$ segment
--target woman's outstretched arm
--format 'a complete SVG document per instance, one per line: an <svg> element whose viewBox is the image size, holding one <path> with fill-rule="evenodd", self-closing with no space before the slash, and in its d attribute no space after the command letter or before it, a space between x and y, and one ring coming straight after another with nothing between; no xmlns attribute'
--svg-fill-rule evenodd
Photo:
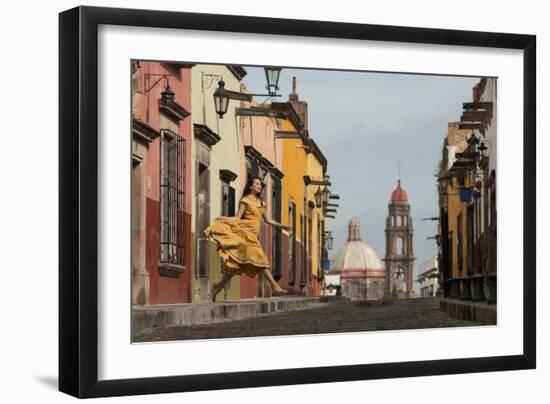
<svg viewBox="0 0 550 404"><path fill-rule="evenodd" d="M289 229L290 231L290 226L279 223L268 218L265 211L263 213L263 218L265 222L273 226L281 228L288 231Z"/></svg>

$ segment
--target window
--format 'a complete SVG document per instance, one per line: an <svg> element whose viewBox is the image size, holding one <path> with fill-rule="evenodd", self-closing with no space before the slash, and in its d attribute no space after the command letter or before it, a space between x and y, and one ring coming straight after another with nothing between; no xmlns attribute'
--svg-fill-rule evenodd
<svg viewBox="0 0 550 404"><path fill-rule="evenodd" d="M452 231L450 232L449 233L449 253L448 268L449 278L455 277L453 275L453 269L454 261L453 263L454 255L454 236Z"/></svg>
<svg viewBox="0 0 550 404"><path fill-rule="evenodd" d="M467 210L467 270L470 276L473 272L473 266L474 244L474 211L473 206L469 206Z"/></svg>
<svg viewBox="0 0 550 404"><path fill-rule="evenodd" d="M179 135L172 131L167 129L161 130L160 177L160 204L161 208L160 251L160 262L181 265L185 264L185 253L184 249L185 231L184 223L185 193L185 141Z"/></svg>
<svg viewBox="0 0 550 404"><path fill-rule="evenodd" d="M494 182L491 186L490 193L490 215L489 213L490 225L496 226L496 219L497 215L496 210L496 193L495 184Z"/></svg>
<svg viewBox="0 0 550 404"><path fill-rule="evenodd" d="M253 177L257 176L261 176L260 168L258 159L260 155L255 149L249 146L245 146L246 167L247 171L247 179Z"/></svg>
<svg viewBox="0 0 550 404"><path fill-rule="evenodd" d="M482 232L483 231L482 226L482 211L483 207L482 206L482 202L481 197L477 199L477 238L481 238Z"/></svg>
<svg viewBox="0 0 550 404"><path fill-rule="evenodd" d="M458 270L462 272L463 266L463 243L462 222L462 213L460 213L457 217L457 258Z"/></svg>
<svg viewBox="0 0 550 404"><path fill-rule="evenodd" d="M399 255L403 255L403 238L399 237L397 237L396 240L396 254Z"/></svg>
<svg viewBox="0 0 550 404"><path fill-rule="evenodd" d="M311 276L313 271L312 270L313 245L313 209L310 205L307 210L307 214L306 218L307 224L307 251L306 255L307 259L306 276Z"/></svg>
<svg viewBox="0 0 550 404"><path fill-rule="evenodd" d="M281 229L277 227L272 227L272 269L274 278L277 280L282 277L281 264ZM272 176L272 215L274 220L280 223L281 221L281 182L279 177Z"/></svg>
<svg viewBox="0 0 550 404"><path fill-rule="evenodd" d="M304 214L300 214L301 234L301 256L302 260L301 265L301 274L300 285L301 287L305 286L307 281L306 278L308 261L307 258L307 218Z"/></svg>
<svg viewBox="0 0 550 404"><path fill-rule="evenodd" d="M222 194L221 215L224 216L235 216L235 189L225 182L222 182L221 189Z"/></svg>
<svg viewBox="0 0 550 404"><path fill-rule="evenodd" d="M296 260L296 206L293 201L289 201L288 210L289 226L291 227L289 237L288 251L289 263L289 284L295 284Z"/></svg>
<svg viewBox="0 0 550 404"><path fill-rule="evenodd" d="M322 268L322 252L324 247L323 232L323 223L320 218L319 215L316 215L317 219L317 249L316 253L317 257L317 267L316 269L318 274L321 274Z"/></svg>
<svg viewBox="0 0 550 404"><path fill-rule="evenodd" d="M371 294L373 298L377 298L379 293L379 286L378 282L373 282L372 286L371 287Z"/></svg>

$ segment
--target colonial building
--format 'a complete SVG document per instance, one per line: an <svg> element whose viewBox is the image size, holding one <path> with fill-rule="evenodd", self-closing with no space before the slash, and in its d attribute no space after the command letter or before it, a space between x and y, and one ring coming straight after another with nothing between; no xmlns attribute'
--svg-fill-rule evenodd
<svg viewBox="0 0 550 404"><path fill-rule="evenodd" d="M247 71L240 66L137 62L132 65L132 111L133 125L132 162L132 229L133 295L134 304L209 302L211 285L220 279L221 264L215 243L207 238L204 231L217 216L234 216L247 179L258 175L265 183L263 198L266 202L266 214L278 222L291 225L289 232L261 223L259 239L271 263L274 278L292 294L321 295L322 265L325 255L325 211L330 197L338 197L328 192L327 160L307 130L308 111L306 102L299 100L294 77L288 101L258 105L241 82ZM232 278L225 287L224 299L269 297L271 289L265 285L261 275L254 278L242 276ZM214 95L220 85L232 94L227 110L223 115L217 112ZM318 200L322 186L324 203Z"/></svg>
<svg viewBox="0 0 550 404"><path fill-rule="evenodd" d="M191 110L191 65L184 64L134 61L132 67L132 275L132 295L134 304L153 304L190 302L192 277L191 251L193 250L191 242L191 143L192 139Z"/></svg>
<svg viewBox="0 0 550 404"><path fill-rule="evenodd" d="M457 157L466 152L471 131L459 128L459 122L451 122L448 126L448 132L446 140L446 160L443 202L445 207L445 220L446 256L448 260L445 273L448 292L447 297L458 298L469 298L470 288L463 285L472 274L472 265L468 261L472 256L473 239L468 232L468 223L471 219L474 206L463 202L460 191L464 189L470 189L473 185L472 176L467 174L466 170L458 167L467 160Z"/></svg>
<svg viewBox="0 0 550 404"><path fill-rule="evenodd" d="M497 78L483 78L474 89L472 105L465 104L470 110L482 114L481 124L479 130L479 141L476 145L479 151L484 149L479 146L486 146L486 150L480 158L480 163L477 172L479 177L476 186L482 189L476 204L476 221L474 221L474 237L477 254L474 258L474 273L478 274L480 284L472 297L481 300L485 299L488 303L496 303L497 297L497 193L496 185L497 161Z"/></svg>
<svg viewBox="0 0 550 404"><path fill-rule="evenodd" d="M260 240L272 264L273 277L285 288L289 289L293 294L321 295L322 263L324 244L324 206L316 204L315 193L321 185L331 185L325 180L327 165L327 160L318 146L310 136L306 126L308 111L306 102L300 101L296 89L296 79L294 76L288 102L276 102L259 105L253 99L236 110L239 121L244 149L241 172L247 179L251 176L260 176L266 185L263 197L267 204L266 213L277 222L288 223L291 227L290 233L261 223ZM264 288L260 279L259 296L268 296L270 291Z"/></svg>
<svg viewBox="0 0 550 404"><path fill-rule="evenodd" d="M221 267L215 242L207 238L204 231L217 216L234 216L237 201L247 180L241 174L241 157L244 153L236 116L236 108L241 106L241 101L230 101L230 106L222 120L218 115L215 108L214 94L220 80L224 80L226 89L237 92L241 90L241 80L247 73L242 67L226 65L195 65L192 69L193 91L192 95L193 119L193 131L194 139L192 151L194 160L191 165L192 177L193 212L192 221L194 253L193 258L193 302L210 302L210 288L213 282L219 281ZM231 279L227 289L227 298L232 299L257 296L257 280L244 276Z"/></svg>
<svg viewBox="0 0 550 404"><path fill-rule="evenodd" d="M390 202L388 205L388 213L385 232L386 238L386 254L384 259L386 268L386 279L385 292L386 298L410 298L414 297L413 283L413 266L415 258L413 251L413 225L407 193L401 186L400 178L396 188L392 193Z"/></svg>
<svg viewBox="0 0 550 404"><path fill-rule="evenodd" d="M282 181L283 177L282 150L276 146L275 133L280 125L276 118L284 119L284 115L273 110L269 104L258 105L256 101L252 99L243 103L243 107L237 109L236 113L239 118L239 124L241 136L241 141L244 146L241 158L241 174L244 180L254 176L259 176L263 180L265 187L262 195L266 205L266 215L276 221L281 223L282 215ZM281 229L268 225L262 221L260 231L259 239L271 263L271 268L274 279L278 281L282 276L282 270L283 252L281 238ZM269 297L271 290L261 277L258 281L257 295L263 297ZM247 88L243 85L242 91L248 93ZM241 282L255 282L246 279Z"/></svg>
<svg viewBox="0 0 550 404"><path fill-rule="evenodd" d="M327 174L327 159L311 136L308 140L308 149L306 175L304 178L306 189L307 206L308 211L306 215L307 219L308 243L308 267L309 280L307 294L318 296L321 294L321 283L323 276L323 270L322 266L323 260L326 254L325 245L326 219L326 211L335 212L336 210L327 206L317 205L315 194L321 192L323 184L329 184Z"/></svg>
<svg viewBox="0 0 550 404"><path fill-rule="evenodd" d="M336 250L331 260L331 267L327 281L327 290L329 284L333 286L324 293L329 294L335 294L340 288L340 294L352 300L377 300L384 297L384 289L386 273L377 253L372 247L362 240L360 233L360 223L357 218L353 218L349 221L348 228L348 237L346 242ZM334 279L336 274L339 278Z"/></svg>
<svg viewBox="0 0 550 404"><path fill-rule="evenodd" d="M420 297L432 297L439 296L439 280L438 261L437 256L433 256L425 261L419 265L419 274L416 280L419 284Z"/></svg>
<svg viewBox="0 0 550 404"><path fill-rule="evenodd" d="M496 78L482 78L473 89L472 101L463 102L464 111L459 122L449 123L449 130L444 142L438 176L439 180L440 229L439 260L443 281L444 296L463 300L496 302L496 142L496 105L497 97Z"/></svg>

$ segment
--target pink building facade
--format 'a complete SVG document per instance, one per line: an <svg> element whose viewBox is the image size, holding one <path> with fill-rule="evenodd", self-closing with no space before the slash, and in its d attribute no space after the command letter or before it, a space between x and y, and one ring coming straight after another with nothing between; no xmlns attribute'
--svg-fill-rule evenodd
<svg viewBox="0 0 550 404"><path fill-rule="evenodd" d="M266 215L276 221L281 223L281 217L282 157L282 149L275 139L275 133L277 129L277 119L269 115L274 112L269 108L258 107L254 99L251 103L245 102L242 108L236 111L240 119L241 136L244 154L241 159L241 175L247 179L251 176L258 176L262 178L265 185L263 196L266 203ZM262 222L259 239L271 263L274 280L279 280L282 276L282 259L281 230ZM270 293L271 289L265 285L261 279L255 278L241 277L240 285L242 298L257 296L267 297Z"/></svg>
<svg viewBox="0 0 550 404"><path fill-rule="evenodd" d="M191 65L184 64L132 61L132 289L133 303L142 305L191 302L191 147L192 131L191 108Z"/></svg>

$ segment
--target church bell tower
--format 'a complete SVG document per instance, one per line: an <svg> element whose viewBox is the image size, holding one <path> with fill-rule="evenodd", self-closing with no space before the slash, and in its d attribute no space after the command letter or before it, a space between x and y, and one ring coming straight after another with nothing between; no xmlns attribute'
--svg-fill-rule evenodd
<svg viewBox="0 0 550 404"><path fill-rule="evenodd" d="M405 298L410 298L414 297L413 284L413 265L415 258L413 252L413 226L407 194L401 186L400 179L398 179L398 183L396 188L391 195L391 200L388 206L388 215L386 221L386 253L384 258L386 270L386 280L384 297L388 299Z"/></svg>

